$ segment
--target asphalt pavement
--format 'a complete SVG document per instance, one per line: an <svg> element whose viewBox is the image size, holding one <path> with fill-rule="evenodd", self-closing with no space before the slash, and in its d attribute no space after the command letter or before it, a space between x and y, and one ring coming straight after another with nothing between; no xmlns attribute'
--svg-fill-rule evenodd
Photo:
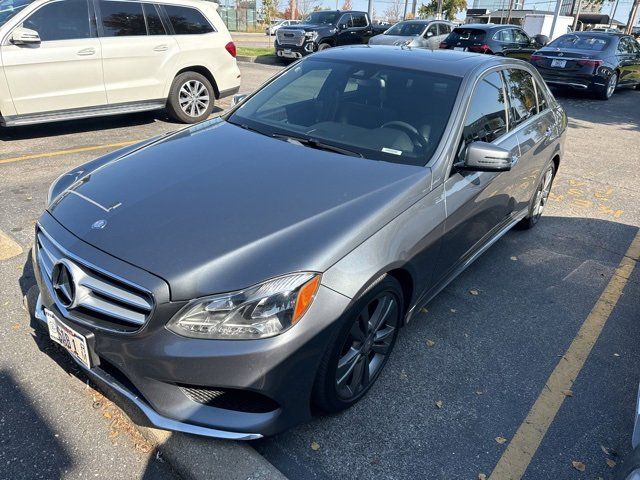
<svg viewBox="0 0 640 480"><path fill-rule="evenodd" d="M603 299L611 312L601 315L602 293L609 291L640 225L640 91L620 91L608 103L574 95L558 96L570 118L567 147L545 216L533 231L513 231L504 237L425 308L418 318L404 329L388 365L372 391L356 407L339 415L318 418L279 436L252 443L253 447L291 479L360 478L477 478L482 472L488 477L515 440L532 454L524 479L612 478L620 456L629 451L635 396L638 388L640 275L638 267L622 285L614 301ZM27 259L35 221L43 209L48 186L58 175L117 146L179 128L161 112L5 130L0 130L0 234L13 241L13 250L0 242L0 478L175 478L173 468L114 405L91 388L63 352L49 342L35 338L21 299L34 283ZM539 446L531 435L521 434L524 421L543 396L548 380L565 363L575 366L575 339L592 340L593 350L577 352L588 355L558 412L543 411L547 423ZM242 64L243 91L248 92L279 70L275 66ZM593 316L602 323L602 332L580 330ZM585 465L584 473L571 466L574 461ZM218 112L230 105L228 99L220 103Z"/></svg>

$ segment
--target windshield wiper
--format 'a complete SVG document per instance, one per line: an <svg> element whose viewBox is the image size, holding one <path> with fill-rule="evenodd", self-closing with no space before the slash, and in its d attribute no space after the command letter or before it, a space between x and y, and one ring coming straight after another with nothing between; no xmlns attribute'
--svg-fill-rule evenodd
<svg viewBox="0 0 640 480"><path fill-rule="evenodd" d="M362 154L358 152L346 149L321 142L315 139L309 138L299 137L275 133L272 137L293 143L297 143L311 148L333 152L345 155L363 158Z"/></svg>

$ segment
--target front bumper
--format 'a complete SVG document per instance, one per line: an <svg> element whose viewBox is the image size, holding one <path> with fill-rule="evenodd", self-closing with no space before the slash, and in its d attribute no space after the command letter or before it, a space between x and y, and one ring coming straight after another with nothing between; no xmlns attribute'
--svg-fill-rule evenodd
<svg viewBox="0 0 640 480"><path fill-rule="evenodd" d="M351 301L347 298L321 285L314 303L299 324L279 336L258 340L214 340L192 339L176 335L165 328L167 322L185 303L172 302L154 291L154 296L158 301L152 316L140 330L130 333L107 331L80 323L70 315L63 314L40 268L36 251L34 257L34 269L40 292L35 318L43 322L45 308L49 309L64 322L86 337L93 365L87 372L90 377L135 405L155 427L219 438L246 440L280 432L311 417L310 398L316 371L336 323ZM130 278L132 266L109 256L78 239L45 212L38 225L68 251L73 251L73 261L84 260L122 278ZM217 391L231 400L220 404ZM200 397L208 395L206 402Z"/></svg>
<svg viewBox="0 0 640 480"><path fill-rule="evenodd" d="M299 59L316 51L318 47L312 42L307 42L301 46L291 45L281 45L276 42L275 48L276 50L276 55L281 58Z"/></svg>

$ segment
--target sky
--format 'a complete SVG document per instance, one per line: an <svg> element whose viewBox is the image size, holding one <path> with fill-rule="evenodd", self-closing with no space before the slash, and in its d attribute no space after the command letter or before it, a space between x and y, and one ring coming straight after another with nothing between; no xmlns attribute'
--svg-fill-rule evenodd
<svg viewBox="0 0 640 480"><path fill-rule="evenodd" d="M552 0L524 0L524 8L529 9L546 10L553 11L555 8L555 2ZM627 22L629 13L634 0L619 0L618 6L615 15L615 19L625 23ZM378 16L383 16L383 13L394 0L374 0L374 6ZM352 0L352 5L354 10L361 10L366 11L368 7L368 0ZM605 1L602 10L602 14L610 15L613 2ZM323 0L322 5L326 7L336 8L336 4L335 0ZM411 11L412 0L409 0L408 11ZM343 4L344 0L338 0L338 8ZM418 0L418 5L429 2L424 0L422 1ZM472 6L472 0L467 2L470 9Z"/></svg>

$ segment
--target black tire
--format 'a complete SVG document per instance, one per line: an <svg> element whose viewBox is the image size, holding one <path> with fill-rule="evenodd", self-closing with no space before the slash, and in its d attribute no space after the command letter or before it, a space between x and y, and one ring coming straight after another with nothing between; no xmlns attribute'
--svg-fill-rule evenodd
<svg viewBox="0 0 640 480"><path fill-rule="evenodd" d="M342 319L326 350L317 373L312 398L313 405L322 412L336 413L348 408L361 399L375 382L386 364L395 344L403 316L404 310L402 288L398 281L391 276L387 276L359 299ZM385 312L389 312L380 322L378 328L373 328L365 335L364 330L371 326L378 310ZM338 385L338 361L343 361L342 371L346 372L342 378L346 378L342 385ZM355 386L352 391L350 385L355 384L357 371L361 374L362 385ZM358 336L362 335L362 339L359 343L360 347L354 346L358 343L353 331L359 331ZM350 356L357 357L354 361L346 361ZM365 321L367 313L369 320ZM352 395L345 395L347 391Z"/></svg>
<svg viewBox="0 0 640 480"><path fill-rule="evenodd" d="M172 119L178 122L190 124L199 122L208 118L213 109L215 100L215 92L209 80L199 73L190 71L179 74L174 80L172 84L167 102L167 112ZM187 94L197 88L199 98L204 98L205 90L208 101L205 108L202 101L184 103ZM185 106L186 110L181 107L181 100ZM189 113L189 110L193 112L193 115ZM204 89L200 90L200 85Z"/></svg>
<svg viewBox="0 0 640 480"><path fill-rule="evenodd" d="M546 205L556 172L555 162L551 162L545 169L535 190L530 203L527 216L517 224L518 228L523 229L531 229L537 224L541 216ZM546 184L548 171L551 175L548 186ZM542 201L542 207L538 209L539 201Z"/></svg>
<svg viewBox="0 0 640 480"><path fill-rule="evenodd" d="M326 49L331 48L331 45L327 43L322 43L318 46L318 50L316 51L321 51Z"/></svg>
<svg viewBox="0 0 640 480"><path fill-rule="evenodd" d="M597 97L602 100L609 100L615 91L618 83L619 77L617 72L614 72L607 80L607 84L601 87L598 87L595 92ZM610 87L613 82L615 85L612 90Z"/></svg>

